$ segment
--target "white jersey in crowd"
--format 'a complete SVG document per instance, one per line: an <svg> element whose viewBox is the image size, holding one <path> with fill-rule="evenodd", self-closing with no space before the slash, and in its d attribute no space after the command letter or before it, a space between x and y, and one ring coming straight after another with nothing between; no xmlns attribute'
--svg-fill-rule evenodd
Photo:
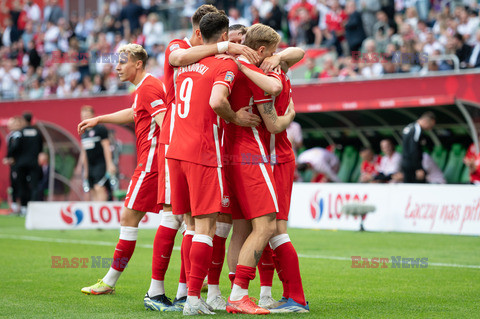
<svg viewBox="0 0 480 319"><path fill-rule="evenodd" d="M386 176L400 172L401 167L401 163L402 157L400 153L396 152L394 152L390 157L386 156L387 155L382 156L379 166L379 167L378 171Z"/></svg>
<svg viewBox="0 0 480 319"><path fill-rule="evenodd" d="M342 182L337 175L339 164L339 160L337 156L331 152L323 148L317 147L306 150L298 156L297 163L301 164L305 163L309 163L316 172L326 175L328 179L334 182Z"/></svg>
<svg viewBox="0 0 480 319"><path fill-rule="evenodd" d="M426 180L428 183L437 184L445 184L446 182L444 176L442 172L433 160L427 153L423 153L422 164L422 166L426 173Z"/></svg>

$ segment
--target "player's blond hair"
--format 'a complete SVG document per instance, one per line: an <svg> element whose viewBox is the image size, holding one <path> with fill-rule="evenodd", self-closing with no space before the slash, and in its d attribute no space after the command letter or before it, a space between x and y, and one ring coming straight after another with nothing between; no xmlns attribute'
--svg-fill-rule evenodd
<svg viewBox="0 0 480 319"><path fill-rule="evenodd" d="M133 61L142 61L142 65L143 69L145 69L148 57L148 55L146 51L141 45L132 43L128 43L128 44L123 45L118 49L118 53L123 54L121 53L126 53L131 57ZM120 56L120 61L122 61L122 56Z"/></svg>
<svg viewBox="0 0 480 319"><path fill-rule="evenodd" d="M268 26L258 23L248 28L245 36L244 45L245 45L255 50L262 46L269 47L275 45L279 43L281 39L279 34L272 28Z"/></svg>

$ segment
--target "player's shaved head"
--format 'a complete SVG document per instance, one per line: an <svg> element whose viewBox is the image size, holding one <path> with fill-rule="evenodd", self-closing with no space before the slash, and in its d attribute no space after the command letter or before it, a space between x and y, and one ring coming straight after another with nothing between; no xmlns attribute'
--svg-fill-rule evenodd
<svg viewBox="0 0 480 319"><path fill-rule="evenodd" d="M203 40L205 43L214 42L218 40L220 36L228 31L229 24L229 20L224 12L212 12L205 15L201 20L199 25Z"/></svg>
<svg viewBox="0 0 480 319"><path fill-rule="evenodd" d="M207 14L210 13L219 12L219 10L215 7L213 5L207 4L203 4L205 5L200 6L195 12L192 17L192 24L194 27L198 27L200 24L201 19Z"/></svg>
<svg viewBox="0 0 480 319"><path fill-rule="evenodd" d="M262 46L266 47L270 47L278 44L281 39L279 34L272 28L268 26L259 23L249 27L246 33L245 38L244 45L248 46L254 50L256 50Z"/></svg>
<svg viewBox="0 0 480 319"><path fill-rule="evenodd" d="M144 69L145 69L148 57L148 55L146 51L141 45L137 44L130 43L122 46L118 49L118 53L127 53L133 62L138 61L142 61L143 70ZM122 61L122 56L120 55L119 59L121 63Z"/></svg>

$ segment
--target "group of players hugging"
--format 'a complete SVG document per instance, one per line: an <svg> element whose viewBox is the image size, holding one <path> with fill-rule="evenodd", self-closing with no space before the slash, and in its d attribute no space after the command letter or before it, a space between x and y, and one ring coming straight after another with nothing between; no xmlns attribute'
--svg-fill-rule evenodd
<svg viewBox="0 0 480 319"><path fill-rule="evenodd" d="M295 157L285 130L295 117L290 81L286 74L288 68L302 59L305 53L301 48L290 47L276 54L281 37L271 28L260 23L247 28L239 25L229 26L228 16L211 5L201 5L192 17L193 32L190 39L172 40L166 49L164 83L146 72L147 53L139 44L126 44L118 50L128 55L128 60L118 62L116 69L121 81L130 81L135 87L133 106L120 111L84 120L78 126L79 134L101 123L123 124L135 122L137 165L130 183L121 215L120 237L114 253L112 265L103 279L81 291L87 295L111 294L127 263L118 261L130 260L135 248L139 223L146 212L162 213L161 222L154 238L151 285L144 298L145 309L161 311L183 311L184 315L214 314L213 310L225 310L230 313L263 314L282 312L310 312L304 295L297 254L287 233L287 223L294 175ZM177 293L173 302L165 296L164 279L174 244L176 233L180 230L183 234L181 249L181 270ZM225 257L225 243L233 224L233 230L227 256L231 293L227 301L220 295L219 280ZM249 282L254 279L258 265L262 290L258 305L248 295ZM283 294L280 300L272 299L271 288L275 268L283 285ZM206 277L208 281L208 293L206 301L199 296Z"/></svg>

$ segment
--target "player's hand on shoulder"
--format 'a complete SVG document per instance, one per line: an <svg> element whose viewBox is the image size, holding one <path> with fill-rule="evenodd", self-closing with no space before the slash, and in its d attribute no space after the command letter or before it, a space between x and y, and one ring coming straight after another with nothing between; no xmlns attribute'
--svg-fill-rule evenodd
<svg viewBox="0 0 480 319"><path fill-rule="evenodd" d="M252 49L244 45L231 42L229 42L228 47L228 53L234 55L242 55L246 58L247 58L249 62L253 64L257 64L260 60L258 53Z"/></svg>
<svg viewBox="0 0 480 319"><path fill-rule="evenodd" d="M91 128L97 125L98 123L98 118L97 117L89 119L83 121L77 126L78 134L82 134L84 133L86 129Z"/></svg>
<svg viewBox="0 0 480 319"><path fill-rule="evenodd" d="M255 114L249 112L250 107L248 106L247 106L242 108L236 112L236 118L234 122L235 125L246 127L254 127L258 126L261 122L261 118Z"/></svg>
<svg viewBox="0 0 480 319"><path fill-rule="evenodd" d="M273 56L265 58L261 65L260 64L260 69L261 69L266 73L270 72L278 66L279 66L281 61L280 56L276 55L273 55Z"/></svg>

